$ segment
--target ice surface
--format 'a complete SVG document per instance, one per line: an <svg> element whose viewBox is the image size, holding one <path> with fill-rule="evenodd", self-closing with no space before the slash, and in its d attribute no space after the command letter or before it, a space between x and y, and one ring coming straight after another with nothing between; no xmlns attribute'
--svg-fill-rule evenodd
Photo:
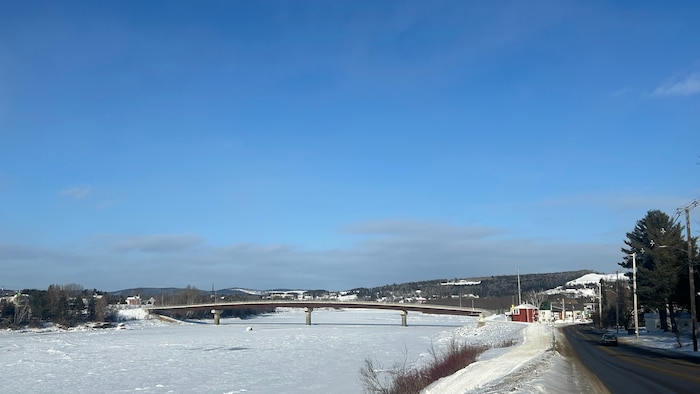
<svg viewBox="0 0 700 394"><path fill-rule="evenodd" d="M468 317L408 313L408 327L402 327L399 312L368 310L315 310L312 315L313 326L306 326L304 312L295 309L244 320L223 318L220 326L214 326L211 321L185 324L167 324L152 320L128 320L124 329L24 332L3 331L0 335L0 361L3 389L15 393L145 392L260 393L358 393L362 391L358 371L367 357L387 366L406 358L409 363L421 364L430 358L428 351L432 345L439 350L446 346L459 328L469 324L475 325L475 319Z"/></svg>
<svg viewBox="0 0 700 394"><path fill-rule="evenodd" d="M363 310L315 310L312 315L313 326L305 326L305 313L299 309L281 310L275 313L244 320L224 318L217 327L210 321L175 324L143 319L145 315L138 310L123 312L124 316L138 320L126 320L123 329L0 331L0 384L5 392L20 393L168 392L215 393L362 393L359 371L367 357L387 368L404 361L417 367L431 361L430 349L443 350L453 338L461 342L499 346L504 342L514 340L515 346L488 350L474 364L436 383L426 391L430 393L540 393L593 392L582 374L575 370L572 363L553 351L554 328L548 325L505 322L502 315L491 319L482 327L472 317L408 313L408 327L401 327L400 313L393 311ZM620 341L675 351L692 352L688 337L683 339L683 347L679 348L673 336L667 333L644 333L637 342L633 336L621 334Z"/></svg>

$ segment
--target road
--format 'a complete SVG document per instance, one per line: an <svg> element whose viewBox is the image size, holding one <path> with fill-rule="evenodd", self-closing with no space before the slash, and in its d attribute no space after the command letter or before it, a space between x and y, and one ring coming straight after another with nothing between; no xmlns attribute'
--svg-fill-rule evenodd
<svg viewBox="0 0 700 394"><path fill-rule="evenodd" d="M598 344L601 334L593 330L588 326L573 325L563 329L571 349L581 364L587 368L607 389L611 393L633 393L637 394L648 393L695 393L700 392L700 359L689 356L669 354L621 343L617 346L605 346Z"/></svg>

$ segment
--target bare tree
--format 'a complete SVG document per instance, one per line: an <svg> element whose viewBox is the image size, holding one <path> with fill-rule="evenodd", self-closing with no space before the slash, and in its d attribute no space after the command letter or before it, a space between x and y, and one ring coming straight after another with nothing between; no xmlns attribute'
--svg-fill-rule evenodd
<svg viewBox="0 0 700 394"><path fill-rule="evenodd" d="M538 308L540 308L542 304L546 301L547 297L546 293L542 292L537 292L533 290L526 292L524 295L525 302L533 305Z"/></svg>

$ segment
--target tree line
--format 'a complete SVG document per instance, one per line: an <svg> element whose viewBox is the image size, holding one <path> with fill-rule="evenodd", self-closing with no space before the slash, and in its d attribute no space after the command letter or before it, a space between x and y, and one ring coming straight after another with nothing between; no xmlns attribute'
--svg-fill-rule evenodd
<svg viewBox="0 0 700 394"><path fill-rule="evenodd" d="M121 295L114 295L94 289L88 290L77 284L60 285L52 284L46 290L26 289L17 292L14 297L3 297L0 301L0 328L40 327L47 323L51 323L67 327L71 327L91 322L115 322L118 318L118 309L120 304L125 306L125 298ZM213 295L192 286L187 287L159 296L157 302L168 305L197 304L211 302ZM212 314L207 311L174 311L169 315L174 318L191 319L201 319L212 318ZM269 309L257 309L225 310L221 317L245 317L275 310ZM229 295L222 297L226 301L249 300L252 296Z"/></svg>
<svg viewBox="0 0 700 394"><path fill-rule="evenodd" d="M94 289L88 290L77 284L60 285L52 284L47 290L27 289L20 291L11 300L3 299L0 303L0 327L20 327L25 325L38 326L45 322L49 322L70 327L87 322L111 320L111 316L109 308L110 299L108 295Z"/></svg>

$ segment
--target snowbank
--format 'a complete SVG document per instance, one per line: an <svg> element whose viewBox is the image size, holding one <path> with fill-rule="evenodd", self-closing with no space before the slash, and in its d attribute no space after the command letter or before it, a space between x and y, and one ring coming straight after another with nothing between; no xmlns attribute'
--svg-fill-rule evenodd
<svg viewBox="0 0 700 394"><path fill-rule="evenodd" d="M484 326L475 328L466 326L458 331L468 340L469 336L473 334L475 342L498 346L516 333L521 333L521 341L513 347L492 349L484 353L478 361L450 376L443 378L432 384L422 392L426 394L459 394L473 391L498 382L521 368L525 365L544 356L545 352L552 348L553 338L552 327L546 325L508 322L489 322Z"/></svg>
<svg viewBox="0 0 700 394"><path fill-rule="evenodd" d="M130 308L128 309L119 309L117 312L117 321L140 320L146 320L151 319L147 311L141 308Z"/></svg>

